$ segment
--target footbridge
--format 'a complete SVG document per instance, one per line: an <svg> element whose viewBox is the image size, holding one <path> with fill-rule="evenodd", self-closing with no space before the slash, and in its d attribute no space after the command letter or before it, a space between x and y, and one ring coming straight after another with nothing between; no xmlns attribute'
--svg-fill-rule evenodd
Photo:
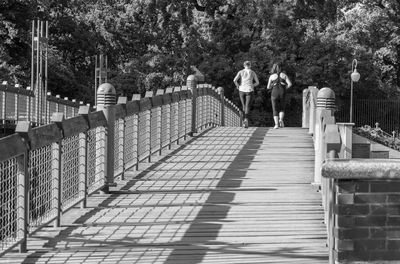
<svg viewBox="0 0 400 264"><path fill-rule="evenodd" d="M147 94L143 99L138 94L129 101L122 96L115 105L114 98L105 96L104 104L92 113L87 106L81 106L76 117L68 118L61 112L52 113L50 124L32 128L29 121L17 122L16 134L0 139L0 263L345 263L365 261L395 262L399 260L400 218L400 163L394 151L373 146L373 142L361 139L352 133L352 123L336 123L333 113L335 98L331 89L310 87L303 92L303 127L288 127L277 129L262 127L242 128L240 110L224 97L223 89L204 84L197 84L195 76L189 76L187 85ZM371 159L378 151L386 153L385 159ZM105 95L112 94L112 87L106 86L103 91Z"/></svg>

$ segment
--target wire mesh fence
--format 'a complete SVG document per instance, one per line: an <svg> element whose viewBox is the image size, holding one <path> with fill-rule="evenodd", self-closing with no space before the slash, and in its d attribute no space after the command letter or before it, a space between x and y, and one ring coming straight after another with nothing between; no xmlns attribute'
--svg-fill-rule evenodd
<svg viewBox="0 0 400 264"><path fill-rule="evenodd" d="M14 157L0 162L0 190L1 188L0 197L0 252L6 249L19 241L21 238L20 226L18 224L18 196L18 178L20 169L16 157Z"/></svg>
<svg viewBox="0 0 400 264"><path fill-rule="evenodd" d="M241 122L238 110L235 115L233 108L210 87L204 87L198 97L192 98L190 91L182 90L165 95L163 99L154 105L149 97L135 107L136 102L128 102L123 114L119 113L118 118L109 120L102 111L84 114L67 119L54 120L55 124L36 127L25 126L13 136L0 139L0 147L7 152L0 155L0 256L16 245L26 248L26 237L54 220L55 225L59 224L63 213L80 203L84 206L87 196L112 184L115 176L136 165L173 144L178 144L191 133L200 131L209 126L221 125L221 110L224 105L227 126L234 126ZM76 113L66 106L61 107L55 104L50 104L47 110L52 113L61 112L66 117ZM113 175L109 177L108 169L110 166ZM9 98L8 104L17 102ZM15 114L15 108L9 112ZM196 122L192 113L196 113ZM112 128L113 133L108 133Z"/></svg>
<svg viewBox="0 0 400 264"><path fill-rule="evenodd" d="M53 168L52 164L55 160L53 149L57 147L52 144L50 144L29 152L29 162L28 166L29 178L29 221L28 219L30 233L36 230L37 228L46 223L56 215L54 201L55 177L52 177L53 173Z"/></svg>
<svg viewBox="0 0 400 264"><path fill-rule="evenodd" d="M105 179L105 153L106 149L105 142L105 128L100 126L88 130L87 135L87 191L89 195L100 189L104 185Z"/></svg>

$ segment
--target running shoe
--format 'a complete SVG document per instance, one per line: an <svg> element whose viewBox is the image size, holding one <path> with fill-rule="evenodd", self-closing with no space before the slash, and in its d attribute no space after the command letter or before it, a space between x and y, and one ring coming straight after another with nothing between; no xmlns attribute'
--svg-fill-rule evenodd
<svg viewBox="0 0 400 264"><path fill-rule="evenodd" d="M243 124L244 127L247 128L248 128L248 119L246 119L248 118L244 119Z"/></svg>

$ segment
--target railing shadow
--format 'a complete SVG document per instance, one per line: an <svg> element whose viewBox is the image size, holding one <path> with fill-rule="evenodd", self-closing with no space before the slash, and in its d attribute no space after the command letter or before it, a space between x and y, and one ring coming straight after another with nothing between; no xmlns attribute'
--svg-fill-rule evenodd
<svg viewBox="0 0 400 264"><path fill-rule="evenodd" d="M189 139L182 145L178 145L166 155L161 158L156 162L153 163L144 170L136 175L135 179L127 182L120 190L110 191L110 195L97 205L92 208L88 207L89 211L79 217L71 224L61 231L54 237L50 238L46 236L34 235L35 239L44 240L48 239L48 241L43 244L43 250L27 254L24 261L21 263L35 263L41 259L52 250L56 249L60 242L65 242L66 246L61 250L67 252L72 250L79 251L85 248L92 248L92 245L105 245L118 248L131 247L136 240L118 240L109 242L104 240L100 240L92 239L86 235L80 235L72 234L80 227L87 227L87 228L104 225L104 223L100 224L93 223L87 224L88 220L93 218L104 210L115 207L112 203L116 201L120 196L122 194L133 194L136 192L128 191L137 184L137 180L142 178L148 174L148 172L154 170L168 160L170 157L183 150L186 146L195 141L204 134L208 132L211 129L207 129L202 131L197 135ZM66 263L72 261L77 261L71 253L71 258L67 257L63 259ZM78 248L68 247L68 243L78 243L82 245ZM96 246L93 246L93 250L95 251ZM149 246L154 244L148 243ZM48 263L51 263L50 258ZM118 224L125 224L122 222ZM140 244L145 246L147 244ZM79 210L77 207L75 210Z"/></svg>
<svg viewBox="0 0 400 264"><path fill-rule="evenodd" d="M296 259L301 248L286 246L267 252L257 249L243 249L244 244L218 241L218 236L221 232L224 224L232 220L228 219L231 208L237 204L235 191L248 191L243 182L268 130L264 128L235 129L240 131L230 147L223 134L217 135L211 130L191 139L139 173L135 174L133 178L98 204L90 204L90 210L81 216L55 236L47 235L40 237L40 232L35 238L46 241L40 251L28 255L23 263L47 262L82 263L93 258L99 261L129 261L133 263L200 263L210 253L253 255L264 256L277 256ZM251 190L268 191L275 191L275 188L252 187ZM203 141L204 137L213 138L212 146L205 145ZM307 258L324 261L325 258L318 256L311 256ZM153 173L158 170L158 177ZM210 157L212 161L203 158ZM188 256L188 251L193 253Z"/></svg>
<svg viewBox="0 0 400 264"><path fill-rule="evenodd" d="M218 183L213 190L210 190L208 198L198 213L196 217L192 222L180 241L183 244L191 245L191 250L196 253L190 256L190 263L201 263L207 252L211 252L207 244L222 244L216 240L223 225L214 222L223 222L227 217L235 198L235 194L232 190L240 187L250 165L261 145L261 141L255 141L254 138L264 138L267 131L266 129L257 128L254 131L229 165L225 170ZM188 253L186 248L176 248L171 253L168 258L164 263L169 264L177 263L179 257ZM204 235L195 241L193 241L193 233L199 230L207 230L207 235ZM219 212L210 217L210 206L213 206L212 211ZM231 245L223 244L222 247L231 248ZM272 191L276 189L262 189L265 191ZM229 251L229 249L221 250L217 251Z"/></svg>
<svg viewBox="0 0 400 264"><path fill-rule="evenodd" d="M233 220L228 220L228 215L233 206L236 205L235 198L237 192L250 190L242 186L244 180L257 153L268 130L264 128L258 128L249 136L248 140L241 148L224 172L215 188L209 191L208 199L203 203L202 207L195 217L179 242L187 247L175 247L163 264L187 263L203 263L207 254L213 253L214 256L227 254L234 255L243 255L247 256L256 255L260 258L275 257L279 258L292 259L305 258L304 254L299 254L304 248L293 246L284 246L280 247L275 250L245 249L247 243L237 242L226 242L218 241L218 237L225 223ZM326 256L316 256L308 255L306 259L324 262L327 260ZM251 191L276 191L276 188L252 187ZM201 230L205 231L205 234L195 237L193 236ZM218 261L225 262L230 260L222 256ZM219 213L210 216L210 211ZM192 253L189 256L187 246ZM212 262L217 261L215 258ZM231 234L234 235L235 231Z"/></svg>

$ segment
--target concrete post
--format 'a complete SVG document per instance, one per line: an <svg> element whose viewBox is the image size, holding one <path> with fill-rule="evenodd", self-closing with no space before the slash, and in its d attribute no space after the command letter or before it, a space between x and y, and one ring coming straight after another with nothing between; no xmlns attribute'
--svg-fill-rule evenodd
<svg viewBox="0 0 400 264"><path fill-rule="evenodd" d="M80 143L79 141L80 146L79 151L81 152L80 157L80 162L84 162L81 168L83 170L81 174L84 175L83 181L81 181L80 188L83 193L84 197L82 201L80 206L82 209L86 208L87 203L88 191L87 193L88 183L88 135L87 131L84 133L79 134L80 139ZM88 119L89 120L88 116L90 112L89 107L85 106L80 106L78 111L78 115L83 116L88 123Z"/></svg>
<svg viewBox="0 0 400 264"><path fill-rule="evenodd" d="M309 115L310 113L309 120L309 133L313 135L314 135L315 126L316 118L316 102L318 90L317 88L312 86L313 87L309 87L309 98L310 102Z"/></svg>
<svg viewBox="0 0 400 264"><path fill-rule="evenodd" d="M333 91L329 88L323 88L317 93L317 98L315 124L314 134L315 156L315 167L314 180L313 184L320 185L321 183L321 166L325 159L326 155L326 148L324 140L325 136L325 125L328 123L322 119L326 119L333 116L333 112L335 108L335 95ZM334 121L330 121L333 123Z"/></svg>
<svg viewBox="0 0 400 264"><path fill-rule="evenodd" d="M104 83L99 86L97 93L97 110L102 110L107 121L106 133L105 140L106 151L105 152L105 185L101 192L108 193L110 186L114 185L114 137L115 115L116 91L113 85L108 83Z"/></svg>
<svg viewBox="0 0 400 264"><path fill-rule="evenodd" d="M29 176L28 165L30 144L31 132L31 126L29 121L21 121L17 123L15 131L17 133L22 137L24 141L26 146L26 150L23 156L17 158L18 166L19 170L18 173L21 177L18 177L18 190L17 188L18 196L17 200L18 206L17 213L18 217L17 228L21 234L22 240L20 244L19 251L21 253L27 252L28 225L29 199Z"/></svg>
<svg viewBox="0 0 400 264"><path fill-rule="evenodd" d="M339 156L344 159L351 159L352 157L352 132L353 126L356 124L352 123L337 123L340 133L342 144L342 145Z"/></svg>
<svg viewBox="0 0 400 264"><path fill-rule="evenodd" d="M310 98L310 92L309 88L303 90L302 103L303 108L302 115L302 128L309 128L310 114L310 106L309 102Z"/></svg>
<svg viewBox="0 0 400 264"><path fill-rule="evenodd" d="M59 139L55 147L52 152L52 156L53 162L52 167L54 167L56 172L57 172L56 179L54 183L55 197L54 205L56 213L56 218L54 222L54 227L56 228L61 226L62 202L62 173L63 169L62 154L63 151L62 146L62 139ZM63 113L59 112L54 112L51 118L51 122L56 124L60 131L62 131L62 124L65 118Z"/></svg>
<svg viewBox="0 0 400 264"><path fill-rule="evenodd" d="M191 89L192 95L192 125L191 129L190 136L193 136L194 133L197 133L196 120L197 108L196 104L197 100L197 80L195 75L189 75L187 79L187 86L190 91Z"/></svg>

